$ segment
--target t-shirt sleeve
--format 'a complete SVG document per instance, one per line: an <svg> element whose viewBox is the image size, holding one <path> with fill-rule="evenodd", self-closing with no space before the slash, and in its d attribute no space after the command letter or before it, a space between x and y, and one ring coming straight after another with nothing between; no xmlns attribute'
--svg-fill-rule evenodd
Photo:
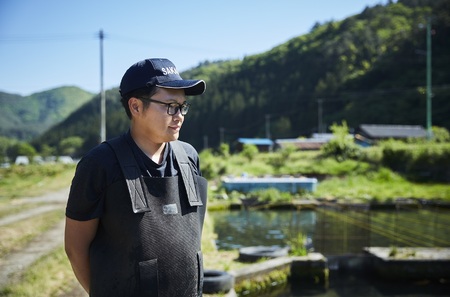
<svg viewBox="0 0 450 297"><path fill-rule="evenodd" d="M84 221L101 217L103 210L103 203L107 185L107 170L94 155L88 155L79 162L71 185L66 210L66 216L75 220Z"/></svg>

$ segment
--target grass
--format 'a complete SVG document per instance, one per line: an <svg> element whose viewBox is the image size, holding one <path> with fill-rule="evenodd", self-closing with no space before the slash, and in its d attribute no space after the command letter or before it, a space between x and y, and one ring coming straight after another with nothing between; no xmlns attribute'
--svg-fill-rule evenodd
<svg viewBox="0 0 450 297"><path fill-rule="evenodd" d="M33 164L25 166L20 166L14 165L9 168L0 168L0 187L1 191L0 198L0 203L5 203L4 200L13 199L17 197L33 197L42 195L48 192L55 191L70 186L70 182L75 170L75 165L71 164L45 164L41 165L37 164Z"/></svg>
<svg viewBox="0 0 450 297"><path fill-rule="evenodd" d="M439 199L450 201L450 185L443 183L422 183L410 181L395 172L376 163L380 158L379 151L372 148L366 152L364 160L347 160L340 162L333 158L322 158L319 151L298 151L292 153L281 163L278 153L261 153L256 155L250 163L240 155L232 155L228 157L212 157L208 155L201 163L207 168L217 167L221 169L222 175L240 176L244 173L251 176L258 176L284 174L296 176L303 175L320 178L317 187L317 191L310 193L301 193L302 198L320 198L341 199L357 201L374 199L381 202L387 200L398 198ZM212 196L224 192L220 187L220 175L215 174L209 180L217 185L217 190L211 192ZM272 162L275 158L278 162Z"/></svg>
<svg viewBox="0 0 450 297"><path fill-rule="evenodd" d="M48 230L64 218L64 212L61 210L57 210L46 213L24 220L0 227L0 257L2 257L13 250L17 250L23 247L31 240L38 235Z"/></svg>
<svg viewBox="0 0 450 297"><path fill-rule="evenodd" d="M450 200L450 186L445 184L426 184L412 183L394 174L393 180L378 180L371 176L357 176L333 177L320 182L315 193L309 196L315 197L326 198L348 199L355 202L360 201L367 202L371 200L384 201L399 198L441 199ZM377 172L375 176L383 173Z"/></svg>
<svg viewBox="0 0 450 297"><path fill-rule="evenodd" d="M61 296L66 292L71 291L76 280L66 256L63 247L61 246L54 251L43 257L29 268L24 274L21 282L7 286L0 290L0 296L15 297L42 297Z"/></svg>
<svg viewBox="0 0 450 297"><path fill-rule="evenodd" d="M61 296L73 289L77 282L62 246L40 259L26 271L20 282L8 286L0 290L0 296L21 297ZM4 196L0 198L0 214L5 216L9 214L24 211L23 205L17 204L16 198L24 196L28 197L59 189L68 185L73 175L74 167L60 167L58 172L49 176L42 176L42 170L36 169L23 170L25 168L17 168L17 172L2 172L2 181L0 185ZM8 225L0 227L0 258L15 249L19 249L36 236L52 227L64 217L63 211L53 211ZM208 269L228 270L236 269L245 265L236 261L238 255L237 251L218 252L215 248L214 241L216 237L213 222L208 213L205 220L202 242L202 247L204 254L204 266ZM15 187L23 187L19 194L11 189ZM26 208L31 208L37 205L33 203L26 206ZM212 297L221 295L208 295ZM27 181L23 180L26 175Z"/></svg>
<svg viewBox="0 0 450 297"><path fill-rule="evenodd" d="M31 203L23 204L16 198L39 196L49 192L56 191L69 186L74 173L75 165L49 164L42 165L14 166L0 169L0 217L4 217L24 211L43 204L41 203ZM25 272L20 282L1 289L0 296L22 297L29 296L57 296L66 291L75 281L75 277L61 245L59 249L40 259ZM23 247L34 238L54 226L64 218L63 206L61 210L52 211L0 227L0 258L8 253Z"/></svg>
<svg viewBox="0 0 450 297"><path fill-rule="evenodd" d="M209 189L209 206L220 208L226 207L222 200L213 200L214 195L223 191L220 186L220 175L240 175L244 172L251 175L258 176L269 174L318 175L321 179L314 193L302 193L302 198L327 198L348 199L353 201L375 199L380 201L401 197L410 197L430 199L438 198L450 200L450 186L446 184L414 183L387 169L367 162L348 160L340 163L331 158L327 159L318 159L318 152L292 152L283 162L273 153L264 153L256 155L251 163L241 155L233 155L228 158L209 156L202 160L202 171L211 174L210 183L219 185L217 189ZM8 214L15 213L34 206L29 205L25 206L17 204L17 197L28 197L37 196L69 186L74 172L74 165L54 164L50 166L39 167L35 165L28 167L13 167L8 169L0 168L0 217ZM72 290L76 280L62 246L38 261L27 270L21 282L0 290L0 296L18 297L35 296L60 296ZM8 226L1 227L0 238L0 255L4 255L13 249L22 246L36 235L48 229L64 216L59 210ZM246 265L237 261L239 251L216 251L214 244L215 237L213 222L208 211L205 220L202 242L205 268L229 271L238 269Z"/></svg>
<svg viewBox="0 0 450 297"><path fill-rule="evenodd" d="M43 204L44 203L23 203L15 201L12 199L5 199L7 198L0 200L0 218L2 218L8 216L28 210L39 206Z"/></svg>
<svg viewBox="0 0 450 297"><path fill-rule="evenodd" d="M20 282L6 287L0 290L0 296L15 297L33 297L62 296L64 293L72 291L76 284L76 280L62 246L39 260L27 270ZM202 248L204 255L204 265L205 269L230 270L237 269L248 264L246 264L235 261L238 256L238 251L226 251L224 252L216 250L213 243L215 238L213 221L207 213L202 240ZM218 294L205 294L205 296L213 297L224 295Z"/></svg>

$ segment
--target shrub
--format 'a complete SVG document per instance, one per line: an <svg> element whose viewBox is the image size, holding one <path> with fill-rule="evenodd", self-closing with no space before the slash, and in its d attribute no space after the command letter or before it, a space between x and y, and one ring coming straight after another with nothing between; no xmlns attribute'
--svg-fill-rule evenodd
<svg viewBox="0 0 450 297"><path fill-rule="evenodd" d="M226 158L229 158L230 156L230 149L229 144L225 143L221 143L219 147L218 152L219 156Z"/></svg>
<svg viewBox="0 0 450 297"><path fill-rule="evenodd" d="M333 138L327 143L321 147L321 151L325 157L333 156L339 161L343 161L349 159L358 159L360 155L361 148L354 143L354 139L349 134L349 130L346 122L344 120L341 126L334 124L329 128L333 133Z"/></svg>
<svg viewBox="0 0 450 297"><path fill-rule="evenodd" d="M295 237L291 237L292 239L287 241L289 246L290 246L290 250L289 254L292 256L305 256L309 253L306 247L307 241L307 236L301 233L300 233Z"/></svg>
<svg viewBox="0 0 450 297"><path fill-rule="evenodd" d="M292 198L292 196L290 193L282 192L275 188L267 188L269 189L264 189L253 191L251 192L252 196L257 196L259 201L264 202L270 203L277 202L290 202Z"/></svg>
<svg viewBox="0 0 450 297"><path fill-rule="evenodd" d="M433 140L438 143L441 143L450 142L450 134L448 130L442 127L433 126L432 129L433 136Z"/></svg>
<svg viewBox="0 0 450 297"><path fill-rule="evenodd" d="M271 156L268 160L268 163L273 167L275 171L279 173L280 169L288 162L289 162L292 155L295 151L296 150L295 146L291 145L287 145L276 152L271 154Z"/></svg>
<svg viewBox="0 0 450 297"><path fill-rule="evenodd" d="M436 143L418 144L414 145L391 141L384 144L382 162L386 166L394 170L404 174L411 179L419 181L431 181L446 182L450 181L450 144L446 143Z"/></svg>
<svg viewBox="0 0 450 297"><path fill-rule="evenodd" d="M257 146L252 144L244 144L243 147L241 154L241 155L245 157L251 162L259 152Z"/></svg>
<svg viewBox="0 0 450 297"><path fill-rule="evenodd" d="M202 176L209 180L215 179L227 173L227 166L226 161L222 158L218 158L214 155L210 149L205 149L200 154L200 164L201 168Z"/></svg>

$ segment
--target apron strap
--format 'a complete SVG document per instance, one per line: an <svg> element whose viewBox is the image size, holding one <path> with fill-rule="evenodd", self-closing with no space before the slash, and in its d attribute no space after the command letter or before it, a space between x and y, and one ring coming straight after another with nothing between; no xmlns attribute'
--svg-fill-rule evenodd
<svg viewBox="0 0 450 297"><path fill-rule="evenodd" d="M149 212L150 208L147 201L146 193L148 193L141 171L135 159L130 146L128 144L123 136L106 141L106 142L114 151L118 160L126 181L132 204L133 212L136 213Z"/></svg>
<svg viewBox="0 0 450 297"><path fill-rule="evenodd" d="M182 177L184 186L187 194L190 206L202 206L203 204L201 199L198 194L198 182L196 178L194 178L195 173L194 173L187 155L184 149L179 141L172 141L170 143L172 147L175 157L177 163L180 169L180 173Z"/></svg>

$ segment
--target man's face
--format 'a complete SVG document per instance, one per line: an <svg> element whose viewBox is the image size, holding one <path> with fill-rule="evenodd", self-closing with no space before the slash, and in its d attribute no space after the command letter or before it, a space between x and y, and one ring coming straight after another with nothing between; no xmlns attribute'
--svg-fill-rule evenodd
<svg viewBox="0 0 450 297"><path fill-rule="evenodd" d="M180 130L184 120L184 117L179 110L173 115L168 115L168 106L162 103L171 104L169 103L183 104L186 100L184 90L158 88L157 92L149 99L155 100L160 102L150 102L148 108L139 113L134 122L136 127L143 132L144 132L145 138L155 143L161 143L173 141L178 139Z"/></svg>

